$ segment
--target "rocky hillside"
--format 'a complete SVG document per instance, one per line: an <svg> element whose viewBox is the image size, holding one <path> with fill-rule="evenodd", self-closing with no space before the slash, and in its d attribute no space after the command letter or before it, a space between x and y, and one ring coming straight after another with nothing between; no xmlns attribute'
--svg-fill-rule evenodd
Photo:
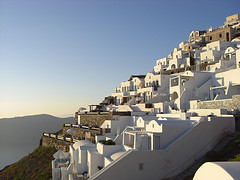
<svg viewBox="0 0 240 180"><path fill-rule="evenodd" d="M53 154L57 151L53 148L41 147L38 147L31 153L27 156L23 158L19 161L11 165L6 167L2 170L0 172L0 180L24 180L29 179L33 180L36 179L41 180L46 180L51 178L51 162L53 159Z"/></svg>
<svg viewBox="0 0 240 180"><path fill-rule="evenodd" d="M43 132L56 132L63 128L62 127L64 123L74 123L74 117L60 118L45 114L41 114L39 115L24 116L22 117L8 118L0 119L0 146L1 144L0 151L0 170L6 166L13 163L19 161L22 157L26 156L39 146L39 143Z"/></svg>

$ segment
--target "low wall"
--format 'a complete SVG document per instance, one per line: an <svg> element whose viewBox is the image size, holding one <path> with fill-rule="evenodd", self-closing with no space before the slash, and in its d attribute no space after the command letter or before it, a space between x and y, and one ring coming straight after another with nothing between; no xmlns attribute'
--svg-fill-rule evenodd
<svg viewBox="0 0 240 180"><path fill-rule="evenodd" d="M240 95L234 95L233 94L232 99L218 100L207 101L203 101L197 102L197 108L200 109L227 109L229 111L237 110L240 111Z"/></svg>
<svg viewBox="0 0 240 180"><path fill-rule="evenodd" d="M94 113L80 114L76 113L75 118L75 122L73 123L78 124L78 118L76 117L80 116L81 122L81 124L83 124L96 125L100 127L106 119L107 120L111 120L112 118L112 113L106 113L108 114L104 113L105 114L98 113Z"/></svg>
<svg viewBox="0 0 240 180"><path fill-rule="evenodd" d="M41 146L42 145L44 147L53 147L58 150L63 150L61 151L68 152L69 150L69 146L74 143L64 141L57 139L45 136L42 136Z"/></svg>
<svg viewBox="0 0 240 180"><path fill-rule="evenodd" d="M75 120L74 124L78 124L78 116L80 116L81 122L81 124L96 125L100 127L106 119L107 120L112 120L112 119L114 115L121 116L131 116L131 112L90 112L83 114L78 114L78 112L76 112L75 115Z"/></svg>
<svg viewBox="0 0 240 180"><path fill-rule="evenodd" d="M188 112L197 113L198 116L207 116L212 114L215 115L220 116L225 114L225 115L227 114L227 110L225 109L189 109Z"/></svg>
<svg viewBox="0 0 240 180"><path fill-rule="evenodd" d="M197 70L197 66L196 65L192 65L192 66L185 67L183 68L173 69L165 71L162 72L163 75L168 75L177 73L184 72L188 70L192 71L196 71ZM218 62L214 62L210 63L205 63L199 64L199 70L202 71L206 71L206 67L210 65L216 64Z"/></svg>
<svg viewBox="0 0 240 180"><path fill-rule="evenodd" d="M81 139L88 139L94 143L95 143L95 136L100 135L105 135L105 134L110 132L110 129L105 129L92 127L88 125L83 126L79 125L65 124L64 123L62 133L65 134L69 134L76 138ZM66 132L70 129L74 129L76 131L74 132Z"/></svg>

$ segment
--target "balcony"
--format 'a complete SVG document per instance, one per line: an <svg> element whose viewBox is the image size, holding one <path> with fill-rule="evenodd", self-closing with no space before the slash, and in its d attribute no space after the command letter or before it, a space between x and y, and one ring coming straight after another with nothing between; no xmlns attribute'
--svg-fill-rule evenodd
<svg viewBox="0 0 240 180"><path fill-rule="evenodd" d="M130 92L130 96L134 96L137 95L137 91L130 91L129 94Z"/></svg>
<svg viewBox="0 0 240 180"><path fill-rule="evenodd" d="M122 92L122 97L126 97L130 96L130 92Z"/></svg>

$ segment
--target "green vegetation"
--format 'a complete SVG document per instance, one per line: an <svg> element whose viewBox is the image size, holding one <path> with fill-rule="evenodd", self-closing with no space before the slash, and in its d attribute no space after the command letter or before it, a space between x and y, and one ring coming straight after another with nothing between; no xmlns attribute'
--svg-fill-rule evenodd
<svg viewBox="0 0 240 180"><path fill-rule="evenodd" d="M214 150L209 152L203 157L203 161L199 166L198 168L203 164L206 162L210 162L225 161L240 161L240 132L238 131L237 131L233 140L232 140L224 146L221 150L215 151ZM195 173L195 172L189 176L183 179L187 180L191 180L193 177Z"/></svg>
<svg viewBox="0 0 240 180"><path fill-rule="evenodd" d="M99 142L105 145L116 145L114 144L116 143L111 140L106 140L108 141L104 140L100 140Z"/></svg>
<svg viewBox="0 0 240 180"><path fill-rule="evenodd" d="M215 151L210 151L206 156L206 161L239 161L240 159L240 131L236 132L234 139L227 144L222 150L217 152Z"/></svg>
<svg viewBox="0 0 240 180"><path fill-rule="evenodd" d="M51 166L51 162L53 159L53 155L56 151L54 148L50 147L42 147L40 146L27 156L23 158L19 161L7 167L0 171L0 179L22 180L28 179L32 179L32 180L36 179L41 180L50 179L51 177L52 171Z"/></svg>

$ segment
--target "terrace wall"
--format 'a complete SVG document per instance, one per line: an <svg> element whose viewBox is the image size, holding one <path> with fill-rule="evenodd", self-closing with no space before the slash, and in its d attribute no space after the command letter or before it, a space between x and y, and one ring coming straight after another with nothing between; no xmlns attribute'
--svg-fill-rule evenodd
<svg viewBox="0 0 240 180"><path fill-rule="evenodd" d="M219 100L205 101L201 101L197 103L197 108L200 109L227 109L228 111L232 111L236 110L240 111L240 95L234 95L233 94L232 99Z"/></svg>

